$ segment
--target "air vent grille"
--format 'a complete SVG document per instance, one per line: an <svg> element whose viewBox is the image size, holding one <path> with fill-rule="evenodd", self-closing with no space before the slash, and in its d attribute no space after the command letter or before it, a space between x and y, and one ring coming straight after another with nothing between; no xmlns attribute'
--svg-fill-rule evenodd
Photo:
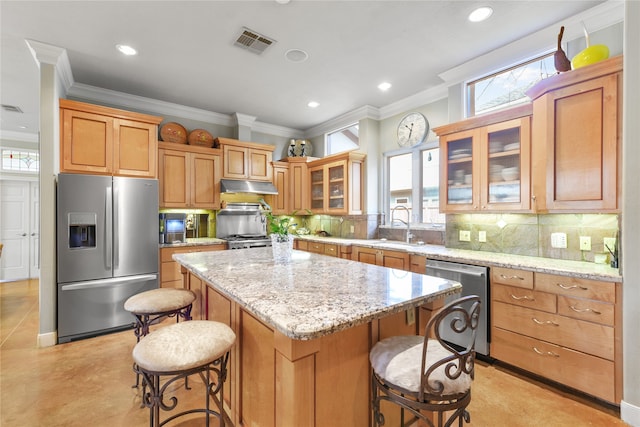
<svg viewBox="0 0 640 427"><path fill-rule="evenodd" d="M3 104L1 104L1 106L4 111L20 113L24 113L23 112L18 106Z"/></svg>
<svg viewBox="0 0 640 427"><path fill-rule="evenodd" d="M276 41L259 33L244 27L242 32L236 40L234 44L237 46L250 51L257 54L261 54L270 46L276 42Z"/></svg>

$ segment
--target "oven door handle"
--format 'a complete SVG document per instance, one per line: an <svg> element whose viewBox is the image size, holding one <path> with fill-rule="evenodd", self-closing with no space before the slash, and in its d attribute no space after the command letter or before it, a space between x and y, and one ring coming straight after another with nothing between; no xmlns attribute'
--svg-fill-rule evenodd
<svg viewBox="0 0 640 427"><path fill-rule="evenodd" d="M427 265L426 268L426 274L429 275L430 271L437 272L437 271L442 272L453 272L458 273L464 275L468 275L476 277L485 277L485 271L476 271L464 269L459 269L454 266L450 267L443 268L435 267Z"/></svg>

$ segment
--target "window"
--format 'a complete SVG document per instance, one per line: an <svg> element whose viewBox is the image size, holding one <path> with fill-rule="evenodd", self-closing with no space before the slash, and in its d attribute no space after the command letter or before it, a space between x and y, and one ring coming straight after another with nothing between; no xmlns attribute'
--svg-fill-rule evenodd
<svg viewBox="0 0 640 427"><path fill-rule="evenodd" d="M359 147L359 124L357 123L341 129L328 133L326 137L327 155L329 155L352 150Z"/></svg>
<svg viewBox="0 0 640 427"><path fill-rule="evenodd" d="M439 212L439 149L436 142L410 151L397 152L384 155L386 160L386 169L388 187L386 200L389 223L391 220L391 211L397 207L392 218L409 221L414 224L445 224L445 215Z"/></svg>
<svg viewBox="0 0 640 427"><path fill-rule="evenodd" d="M528 98L525 93L529 88L539 81L556 73L554 63L553 52L543 56L481 78L467 84L467 116L469 117L486 113L527 102Z"/></svg>
<svg viewBox="0 0 640 427"><path fill-rule="evenodd" d="M2 152L2 170L14 172L28 172L37 173L39 170L39 153L36 151L23 150L3 149Z"/></svg>

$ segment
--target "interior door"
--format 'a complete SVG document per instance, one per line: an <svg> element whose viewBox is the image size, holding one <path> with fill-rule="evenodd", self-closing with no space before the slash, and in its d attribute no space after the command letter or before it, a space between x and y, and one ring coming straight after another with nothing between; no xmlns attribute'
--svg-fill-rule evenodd
<svg viewBox="0 0 640 427"><path fill-rule="evenodd" d="M0 209L0 242L4 245L0 262L0 281L11 281L29 278L29 269L30 263L29 258L30 192L30 183L26 181L8 181L2 180L0 184L0 197L2 201Z"/></svg>

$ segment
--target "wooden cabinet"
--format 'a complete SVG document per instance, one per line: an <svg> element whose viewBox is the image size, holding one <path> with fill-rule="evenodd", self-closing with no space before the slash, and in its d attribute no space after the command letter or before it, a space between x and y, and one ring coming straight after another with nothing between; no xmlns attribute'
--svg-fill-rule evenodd
<svg viewBox="0 0 640 427"><path fill-rule="evenodd" d="M157 174L156 166L158 125L163 118L62 99L60 99L61 140L60 163L61 172L148 177L156 178Z"/></svg>
<svg viewBox="0 0 640 427"><path fill-rule="evenodd" d="M370 264L408 271L411 271L410 257L409 253L402 251L388 250L358 246L353 246L352 258L353 260ZM425 274L424 270L420 273Z"/></svg>
<svg viewBox="0 0 640 427"><path fill-rule="evenodd" d="M337 243L321 242L297 239L296 242L296 249L314 253L347 259L351 259L351 245L342 245Z"/></svg>
<svg viewBox="0 0 640 427"><path fill-rule="evenodd" d="M420 255L410 254L410 271L416 273L422 274L426 274L426 256Z"/></svg>
<svg viewBox="0 0 640 427"><path fill-rule="evenodd" d="M365 154L352 151L322 158L308 164L311 201L310 200L311 212L319 214L342 215L351 214L362 214L364 209L364 192L363 187Z"/></svg>
<svg viewBox="0 0 640 427"><path fill-rule="evenodd" d="M267 200L271 206L274 214L280 214L305 213L310 209L308 162L315 160L317 158L303 157L292 157L283 159L281 161L273 162L273 183L278 191L277 195L267 196Z"/></svg>
<svg viewBox="0 0 640 427"><path fill-rule="evenodd" d="M527 94L533 101L533 138L532 163L533 171L532 194L537 212L587 211L600 213L619 211L620 181L618 168L620 152L622 106L622 55L599 63L547 78L528 90Z"/></svg>
<svg viewBox="0 0 640 427"><path fill-rule="evenodd" d="M618 404L621 397L621 284L518 270L493 267L491 271L491 356L510 364L613 403Z"/></svg>
<svg viewBox="0 0 640 427"><path fill-rule="evenodd" d="M275 146L266 144L261 144L250 142L245 142L227 138L215 138L223 152L223 178L234 179L243 179L265 181L272 181L272 167L271 163Z"/></svg>
<svg viewBox="0 0 640 427"><path fill-rule="evenodd" d="M159 203L162 208L186 208L219 209L220 201L221 151L217 149L167 143L160 143L159 156Z"/></svg>
<svg viewBox="0 0 640 427"><path fill-rule="evenodd" d="M180 265L172 259L173 254L180 253L184 253L210 251L225 250L227 245L223 244L219 244L217 245L187 246L177 247L170 247L160 248L159 252L160 262L160 287L167 288L184 288L183 277L181 273Z"/></svg>
<svg viewBox="0 0 640 427"><path fill-rule="evenodd" d="M530 209L530 193L531 105L527 105L490 115L470 119L435 129L440 138L441 173L440 180L440 211L446 212L525 211Z"/></svg>

